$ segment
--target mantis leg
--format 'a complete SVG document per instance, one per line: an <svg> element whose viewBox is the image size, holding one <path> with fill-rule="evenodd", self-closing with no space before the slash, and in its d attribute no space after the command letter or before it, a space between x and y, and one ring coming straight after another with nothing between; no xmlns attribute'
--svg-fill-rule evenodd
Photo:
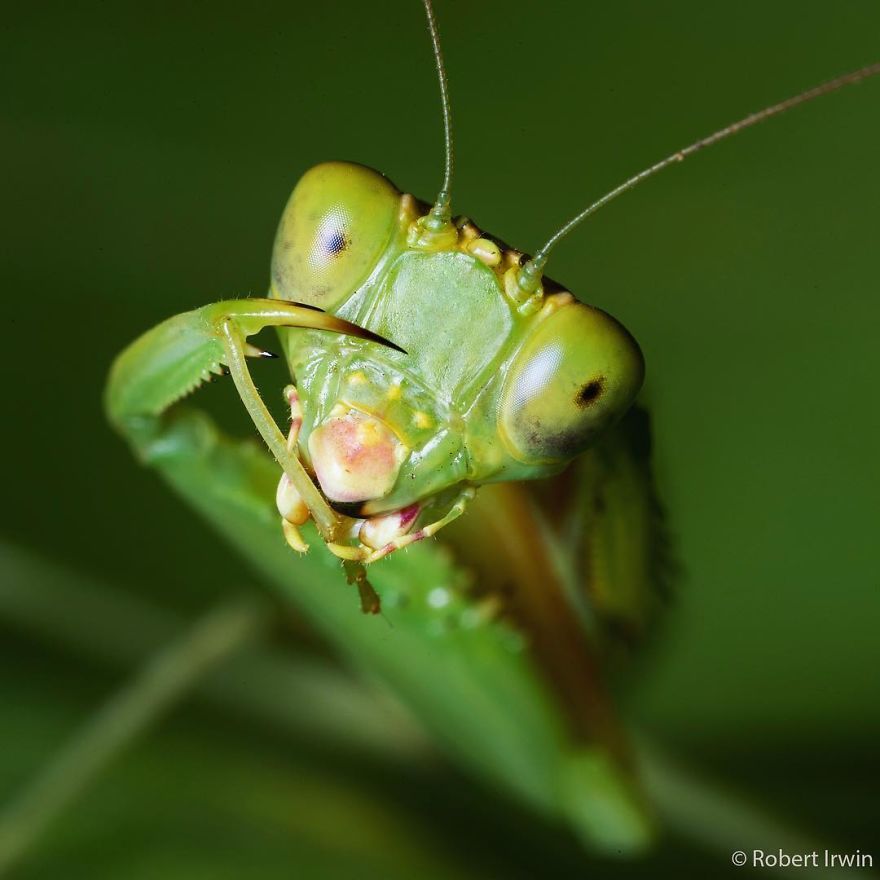
<svg viewBox="0 0 880 880"><path fill-rule="evenodd" d="M304 542L298 527L308 520L310 512L306 503L295 487L286 473L282 473L276 492L276 505L281 516L283 534L289 546L298 553L305 553L309 546ZM294 454L297 448L298 440L303 418L303 414L298 392L294 385L288 385L283 392L291 410L291 422L286 443L286 447L289 453Z"/></svg>
<svg viewBox="0 0 880 880"><path fill-rule="evenodd" d="M443 517L409 534L397 534L377 548L362 543L356 547L331 543L327 546L334 554L343 559L354 560L367 564L374 562L396 551L433 535L462 515L468 504L474 497L476 492L474 488L468 487L461 491L448 511ZM378 519L386 519L395 515L405 528L413 522L406 523L406 510L390 515L385 515L366 521L362 527L362 531Z"/></svg>
<svg viewBox="0 0 880 880"><path fill-rule="evenodd" d="M221 324L225 353L225 360L238 392L256 427L270 451L283 469L285 475L303 499L313 517L318 528L325 540L331 540L337 535L339 519L305 471L296 454L295 448L290 449L283 435L265 405L251 377L246 360L244 336L233 319L227 319Z"/></svg>
<svg viewBox="0 0 880 880"><path fill-rule="evenodd" d="M171 318L144 334L122 353L112 367L105 400L110 420L137 448L149 443L156 434L160 417L172 404L227 367L254 424L286 475L307 504L323 537L333 541L342 529L342 520L330 507L304 469L266 408L247 368L246 357L264 354L246 342L248 337L269 326L308 327L356 336L396 347L371 332L314 308L279 300L247 299L220 302Z"/></svg>

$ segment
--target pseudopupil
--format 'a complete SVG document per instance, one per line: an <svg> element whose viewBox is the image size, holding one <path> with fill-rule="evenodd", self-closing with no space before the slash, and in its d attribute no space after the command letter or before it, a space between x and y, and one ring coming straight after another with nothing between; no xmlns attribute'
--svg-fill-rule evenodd
<svg viewBox="0 0 880 880"><path fill-rule="evenodd" d="M600 377L599 379L595 379L585 384L579 391L574 401L578 407L586 407L593 403L600 397L603 390L604 379Z"/></svg>
<svg viewBox="0 0 880 880"><path fill-rule="evenodd" d="M334 230L324 237L323 244L325 252L328 256L336 256L345 250L347 246L347 241L342 231L338 230Z"/></svg>

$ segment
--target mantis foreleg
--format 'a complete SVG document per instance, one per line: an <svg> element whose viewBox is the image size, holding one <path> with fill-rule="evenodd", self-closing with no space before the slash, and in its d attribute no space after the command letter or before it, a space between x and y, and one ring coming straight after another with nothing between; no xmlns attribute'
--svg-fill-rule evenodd
<svg viewBox="0 0 880 880"><path fill-rule="evenodd" d="M162 415L170 406L216 374L228 368L241 398L259 432L291 483L304 500L325 540L333 541L341 531L344 519L333 511L309 477L265 406L247 368L246 357L262 353L246 343L246 338L269 326L308 327L356 336L384 344L390 344L367 330L314 308L279 300L247 299L221 302L173 317L149 331L129 346L113 364L105 400L110 420L139 449L150 442L157 432Z"/></svg>

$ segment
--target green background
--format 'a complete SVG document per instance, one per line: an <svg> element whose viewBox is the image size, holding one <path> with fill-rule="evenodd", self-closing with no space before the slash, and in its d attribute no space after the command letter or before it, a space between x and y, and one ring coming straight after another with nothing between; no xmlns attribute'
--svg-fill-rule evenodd
<svg viewBox="0 0 880 880"><path fill-rule="evenodd" d="M620 690L633 725L821 838L880 855L876 826L880 575L877 377L880 78L820 101L702 153L612 204L559 247L548 271L582 297L623 319L646 351L659 476L683 571L659 631ZM429 198L439 186L442 159L437 89L420 4L399 0L378 4L21 4L6 13L0 34L2 202L0 265L5 306L2 539L43 559L187 617L254 582L248 570L146 472L138 469L103 421L99 396L110 359L128 340L166 316L218 299L264 291L275 224L292 185L308 166L325 159L351 159L379 168L404 189ZM749 112L879 57L880 7L872 0L720 4L440 2L437 9L447 57L458 148L453 207L512 244L532 251L567 217L641 167ZM308 876L404 876L431 867L440 876L528 876L550 864L557 875L583 876L582 858L569 838L493 802L443 765L431 765L417 785L405 771L377 770L211 709L182 710L102 780L36 848L20 877L116 876L133 852L142 877L287 876L294 863ZM7 800L120 680L121 673L50 633L58 606L48 602L28 625L6 609L0 616L0 799ZM703 857L672 841L656 857L676 869ZM234 419L230 389L216 382L204 396ZM727 858L715 853L700 870L727 870ZM651 861L616 870L650 877ZM311 823L278 823L302 809Z"/></svg>

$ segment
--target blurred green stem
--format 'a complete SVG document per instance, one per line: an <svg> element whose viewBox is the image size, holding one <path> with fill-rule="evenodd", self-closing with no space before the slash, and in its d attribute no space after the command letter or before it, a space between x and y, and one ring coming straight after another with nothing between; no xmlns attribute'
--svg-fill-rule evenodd
<svg viewBox="0 0 880 880"><path fill-rule="evenodd" d="M196 695L211 705L290 734L308 738L358 754L379 755L385 760L408 760L429 750L427 739L408 713L389 695L350 676L323 659L263 642L247 645L196 684ZM146 658L182 635L186 626L180 616L128 591L62 568L20 548L0 540L0 620L40 641L127 673Z"/></svg>
<svg viewBox="0 0 880 880"><path fill-rule="evenodd" d="M0 876L4 875L25 852L51 821L71 803L137 735L160 717L215 665L235 652L259 633L268 620L266 607L251 601L239 601L211 610L179 639L148 660L133 680L92 716L55 758L47 763L42 771L11 805L0 814Z"/></svg>

